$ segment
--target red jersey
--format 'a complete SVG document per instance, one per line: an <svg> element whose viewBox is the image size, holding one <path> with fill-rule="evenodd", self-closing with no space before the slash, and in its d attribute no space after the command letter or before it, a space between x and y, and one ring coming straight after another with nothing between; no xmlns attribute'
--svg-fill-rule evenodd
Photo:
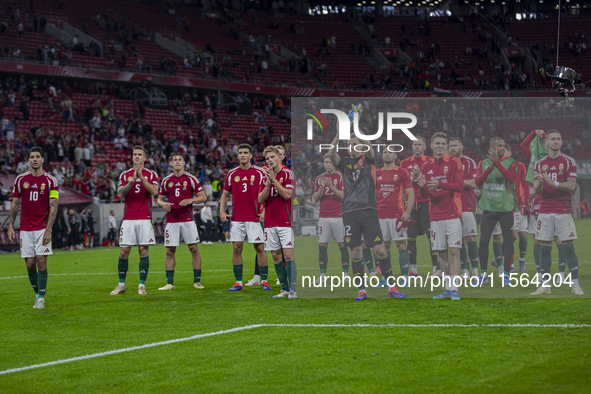
<svg viewBox="0 0 591 394"><path fill-rule="evenodd" d="M152 220L151 210L152 206L152 196L145 188L142 181L138 178L125 197L125 207L123 220ZM119 188L124 187L132 180L135 172L136 171L132 168L121 173L119 180ZM150 184L158 185L158 176L154 171L143 168L142 170L142 174Z"/></svg>
<svg viewBox="0 0 591 394"><path fill-rule="evenodd" d="M58 181L51 175L45 172L40 176L33 176L30 171L20 175L15 179L14 190L12 196L16 198L20 198L21 204L21 214L20 231L34 231L46 229L49 212L49 203L51 198L59 198L59 188Z"/></svg>
<svg viewBox="0 0 591 394"><path fill-rule="evenodd" d="M464 188L461 194L462 212L475 212L477 206L477 202L474 190L473 188L467 189ZM460 160L462 164L463 174L464 180L475 179L477 174L477 165L475 161L469 157L465 156L461 156Z"/></svg>
<svg viewBox="0 0 591 394"><path fill-rule="evenodd" d="M324 218L338 218L342 217L342 199L337 196L328 186L325 186L320 198L320 210L319 217ZM332 174L324 173L318 176L315 181L315 186L314 193L317 193L320 189L320 178L328 178L337 190L343 191L344 187L342 174L338 171L336 171Z"/></svg>
<svg viewBox="0 0 591 394"><path fill-rule="evenodd" d="M244 170L239 167L230 170L226 176L224 190L229 191L232 195L233 208L232 221L239 222L259 222L258 215L260 211L260 205L258 202L258 195L262 187L264 187L266 180L266 175L260 167L255 166L251 166L248 170Z"/></svg>
<svg viewBox="0 0 591 394"><path fill-rule="evenodd" d="M462 216L462 211L461 194L463 190L463 173L461 160L445 153L440 159L434 159L424 164L422 173L425 177L427 183L432 180L439 180L439 188L431 190L427 190L427 184L420 189L424 197L430 196L430 204L429 209L431 221L437 221L453 219Z"/></svg>
<svg viewBox="0 0 591 394"><path fill-rule="evenodd" d="M411 180L413 184L415 195L415 203L421 202L425 202L429 201L429 197L422 196L420 190L421 188L417 185L417 180L413 178L412 172L415 164L418 166L421 171L421 174L423 174L423 170L422 168L426 162L432 160L432 158L423 154L419 158L413 155L406 159L401 162L400 166L408 171L411 177Z"/></svg>
<svg viewBox="0 0 591 394"><path fill-rule="evenodd" d="M517 162L519 168L517 173L516 184L516 196L518 201L519 207L529 206L530 190L530 185L526 181L527 174L527 170L525 164L521 162Z"/></svg>
<svg viewBox="0 0 591 394"><path fill-rule="evenodd" d="M395 165L391 171L384 168L377 169L375 175L376 201L379 219L390 219L399 218L405 209L404 193L406 189L413 187L409 172L405 169Z"/></svg>
<svg viewBox="0 0 591 394"><path fill-rule="evenodd" d="M568 178L577 178L577 169L575 160L569 156L561 153L557 158L553 159L547 156L537 162L535 166L535 171L542 173L546 172L552 180L562 183L567 181ZM571 213L571 209L572 193L564 191L549 185L544 180L541 196L540 209L539 213L559 213L557 214Z"/></svg>
<svg viewBox="0 0 591 394"><path fill-rule="evenodd" d="M292 198L286 200L279 194L275 186L272 183L270 189L268 198L265 203L265 220L264 224L265 228L272 227L291 227L292 223ZM296 181L294 172L287 168L283 167L280 172L275 175L280 184L284 187L295 191ZM260 187L262 191L264 186Z"/></svg>
<svg viewBox="0 0 591 394"><path fill-rule="evenodd" d="M185 172L181 176L177 176L173 173L163 179L160 189L160 195L167 196L168 203L175 204L171 206L171 211L167 213L166 219L167 223L190 222L195 220L193 215L192 204L186 206L182 206L178 203L186 199L191 199L198 193L203 191L202 186L197 178L189 173Z"/></svg>
<svg viewBox="0 0 591 394"><path fill-rule="evenodd" d="M536 214L539 213L540 207L541 198L541 194L534 194L534 196L531 205L531 210L532 214Z"/></svg>

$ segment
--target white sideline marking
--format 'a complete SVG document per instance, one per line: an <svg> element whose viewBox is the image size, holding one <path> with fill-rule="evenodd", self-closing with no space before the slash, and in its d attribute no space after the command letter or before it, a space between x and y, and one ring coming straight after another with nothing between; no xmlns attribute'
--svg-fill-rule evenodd
<svg viewBox="0 0 591 394"><path fill-rule="evenodd" d="M2 375L34 369L95 358L116 354L165 345L183 342L191 340L231 333L246 330L265 327L300 327L333 328L370 327L403 328L471 328L478 327L485 328L489 327L494 328L498 327L507 328L517 327L528 328L590 328L591 324L481 324L380 324L254 324L210 333L200 334L188 337L158 342L137 346L97 353L44 363L0 371L0 375Z"/></svg>

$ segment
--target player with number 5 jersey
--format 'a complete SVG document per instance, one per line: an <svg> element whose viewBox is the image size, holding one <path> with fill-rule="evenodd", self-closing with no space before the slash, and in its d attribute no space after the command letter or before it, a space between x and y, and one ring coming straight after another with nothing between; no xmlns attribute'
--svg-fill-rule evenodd
<svg viewBox="0 0 591 394"><path fill-rule="evenodd" d="M266 178L262 168L251 165L252 153L252 147L248 144L243 143L238 146L238 154L239 166L229 171L225 179L224 188L220 204L220 218L223 223L227 222L229 217L225 211L230 195L232 195L232 211L230 231L233 244L232 262L235 279L235 284L227 291L243 291L243 261L242 257L243 245L245 240L254 245L261 276L263 290L270 290L267 280L268 274L267 256L264 249L264 235L262 226L259 221L260 207L258 196L260 190L266 182Z"/></svg>
<svg viewBox="0 0 591 394"><path fill-rule="evenodd" d="M51 232L57 213L59 194L58 180L43 170L44 152L42 148L35 146L28 151L28 160L31 170L18 176L15 181L7 234L9 241L14 241L15 237L14 223L21 205L20 238L21 257L25 259L29 280L36 295L34 309L45 309L45 298L47 279L47 256L52 254Z"/></svg>
<svg viewBox="0 0 591 394"><path fill-rule="evenodd" d="M176 264L175 256L176 248L180 243L180 235L191 252L193 270L194 288L199 289L205 288L201 285L201 258L198 247L199 235L192 209L193 205L201 203L207 200L201 184L195 176L184 171L185 163L184 155L180 153L173 153L172 157L173 173L163 179L158 200L158 205L167 211L165 234L165 242L166 252L165 263L167 284L158 290L171 290L175 288L174 281L174 271ZM168 202L163 202L166 196Z"/></svg>
<svg viewBox="0 0 591 394"><path fill-rule="evenodd" d="M139 263L140 281L137 294L146 295L145 283L149 268L149 244L155 244L155 237L151 214L152 196L158 195L158 175L153 171L143 168L148 153L142 146L136 145L133 150L133 167L121 173L117 194L121 198L125 198L125 209L120 231L120 253L118 265L119 283L110 295L123 294L126 290L125 282L128 269L128 259L132 246L138 246L140 259Z"/></svg>

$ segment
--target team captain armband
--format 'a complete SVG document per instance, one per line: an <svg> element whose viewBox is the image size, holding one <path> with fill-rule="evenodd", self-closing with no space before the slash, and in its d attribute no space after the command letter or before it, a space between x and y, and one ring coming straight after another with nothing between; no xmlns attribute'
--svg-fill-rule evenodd
<svg viewBox="0 0 591 394"><path fill-rule="evenodd" d="M50 199L51 198L54 198L59 199L59 191L57 190L51 190L49 194Z"/></svg>

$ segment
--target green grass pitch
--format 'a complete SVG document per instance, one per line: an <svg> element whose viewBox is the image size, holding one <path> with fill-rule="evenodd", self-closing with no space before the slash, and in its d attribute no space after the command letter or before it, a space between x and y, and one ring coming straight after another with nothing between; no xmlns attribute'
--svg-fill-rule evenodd
<svg viewBox="0 0 591 394"><path fill-rule="evenodd" d="M34 299L23 261L18 254L0 254L0 393L95 393L296 392L379 393L390 391L405 393L429 392L488 393L588 393L591 386L591 300L585 297L573 299L565 289L554 290L552 296L540 299L522 295L503 299L502 289L479 289L459 302L415 297L399 300L378 297L384 290L371 289L368 301L354 303L355 290L346 291L345 298L272 299L279 289L273 285L276 273L271 269L272 292L250 287L236 294L225 291L233 284L230 244L202 245L204 290L193 290L189 251L183 246L177 250L176 290L163 292L156 289L165 284L163 244L150 248L151 263L146 296L136 295L138 252L131 252L127 294L109 296L116 283L117 247L70 252L57 251L48 259L49 277L45 311L32 310ZM120 353L4 374L5 370L253 325L264 326ZM580 280L583 290L591 295L591 219L577 221L579 237L575 247L580 261ZM317 239L296 238L299 275L317 275ZM419 238L419 272L424 275L430 269L425 236ZM250 246L245 247L245 280L251 279L255 256ZM337 247L331 244L329 274L340 272ZM578 327L486 326L497 324L533 325L572 324ZM532 242L530 238L526 270L533 273ZM332 327L296 326L268 326L279 325L340 325ZM399 273L395 252L393 261L394 273ZM424 326L433 324L452 325L447 327ZM494 298L485 298L487 290Z"/></svg>

